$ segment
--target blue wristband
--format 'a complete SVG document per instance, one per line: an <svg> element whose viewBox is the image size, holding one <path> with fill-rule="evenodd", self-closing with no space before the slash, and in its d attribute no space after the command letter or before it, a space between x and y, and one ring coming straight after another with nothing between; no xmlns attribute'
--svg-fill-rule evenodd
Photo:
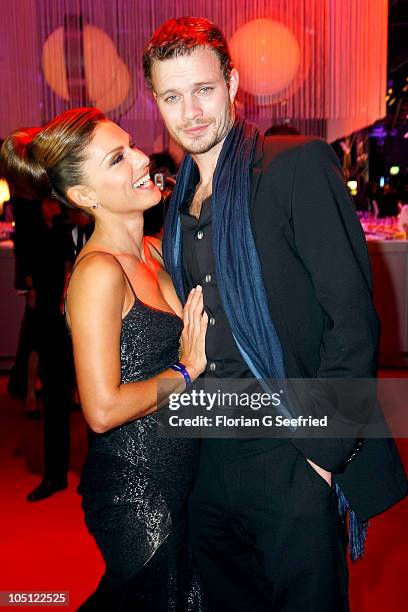
<svg viewBox="0 0 408 612"><path fill-rule="evenodd" d="M186 385L186 389L192 383L191 378L186 368L182 363L178 362L174 364L169 367L175 371L180 372L181 372L184 378Z"/></svg>

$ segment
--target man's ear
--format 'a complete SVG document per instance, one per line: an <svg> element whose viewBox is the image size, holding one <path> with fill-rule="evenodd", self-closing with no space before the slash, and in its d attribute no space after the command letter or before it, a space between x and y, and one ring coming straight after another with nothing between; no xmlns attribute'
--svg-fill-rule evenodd
<svg viewBox="0 0 408 612"><path fill-rule="evenodd" d="M88 209L94 207L98 204L97 200L95 196L92 191L82 185L78 185L67 188L67 197L75 204L79 207Z"/></svg>
<svg viewBox="0 0 408 612"><path fill-rule="evenodd" d="M239 74L238 72L234 67L231 71L230 75L229 86L229 95L231 103L233 103L235 99L238 90L239 82Z"/></svg>

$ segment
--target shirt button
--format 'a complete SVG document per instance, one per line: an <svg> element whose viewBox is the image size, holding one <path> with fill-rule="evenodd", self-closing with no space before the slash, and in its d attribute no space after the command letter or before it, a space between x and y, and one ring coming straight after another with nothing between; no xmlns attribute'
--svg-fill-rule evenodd
<svg viewBox="0 0 408 612"><path fill-rule="evenodd" d="M204 278L205 283L209 284L210 282L211 284L212 279L212 275L210 274L206 274Z"/></svg>
<svg viewBox="0 0 408 612"><path fill-rule="evenodd" d="M216 364L213 362L212 361L209 365L209 368L211 372L214 372L216 369Z"/></svg>
<svg viewBox="0 0 408 612"><path fill-rule="evenodd" d="M204 234L205 233L201 230L199 230L196 235L197 239L200 240L203 238Z"/></svg>
<svg viewBox="0 0 408 612"><path fill-rule="evenodd" d="M212 326L214 326L216 321L215 320L214 316L213 318L212 316L209 320L209 324Z"/></svg>

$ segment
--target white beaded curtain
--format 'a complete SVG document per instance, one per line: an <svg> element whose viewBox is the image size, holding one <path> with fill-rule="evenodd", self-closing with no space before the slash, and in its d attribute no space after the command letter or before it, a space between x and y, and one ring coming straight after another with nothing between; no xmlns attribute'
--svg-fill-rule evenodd
<svg viewBox="0 0 408 612"><path fill-rule="evenodd" d="M241 84L237 109L264 130L274 123L290 123L304 133L319 135L331 141L369 124L385 114L387 19L387 0L15 0L0 3L0 63L3 87L0 99L0 137L16 127L43 123L67 108L83 105L96 105L134 134L137 142L149 152L168 146L167 136L145 83L141 66L142 51L153 31L168 18L187 15L208 17L221 28L229 41L234 60L240 72Z"/></svg>
<svg viewBox="0 0 408 612"><path fill-rule="evenodd" d="M41 121L42 113L42 77L38 61L38 48L35 5L33 0L20 0L16 2L0 2L0 74L1 84L0 107L0 137L3 138L12 129L22 126L36 125Z"/></svg>

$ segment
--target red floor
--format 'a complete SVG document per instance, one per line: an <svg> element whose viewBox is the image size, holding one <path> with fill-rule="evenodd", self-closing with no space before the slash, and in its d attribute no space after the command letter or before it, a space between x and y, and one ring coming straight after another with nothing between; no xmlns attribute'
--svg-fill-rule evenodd
<svg viewBox="0 0 408 612"><path fill-rule="evenodd" d="M5 391L6 377L0 376L0 481L1 493L0 516L0 591L18 590L31 591L70 591L70 607L61 609L76 610L78 606L95 587L103 571L103 563L98 550L84 526L79 496L76 492L80 467L86 451L86 441L84 425L80 413L72 413L72 470L69 474L69 489L38 503L27 503L25 499L27 493L38 483L41 472L41 422L32 421L24 417L21 402L13 399ZM30 609L41 609L37 606Z"/></svg>
<svg viewBox="0 0 408 612"><path fill-rule="evenodd" d="M1 493L0 516L0 591L69 591L71 604L67 609L74 610L91 593L103 571L103 563L97 549L83 524L80 499L75 490L86 447L85 431L80 413L72 415L72 470L69 475L69 489L41 502L30 504L25 501L26 494L38 483L40 471L41 423L28 420L23 415L21 404L6 394L6 377L0 376L0 481ZM373 520L364 561L354 564L350 571L352 612L401 612L407 609L406 586L408 547L408 501L406 500ZM408 439L399 444L408 468Z"/></svg>

